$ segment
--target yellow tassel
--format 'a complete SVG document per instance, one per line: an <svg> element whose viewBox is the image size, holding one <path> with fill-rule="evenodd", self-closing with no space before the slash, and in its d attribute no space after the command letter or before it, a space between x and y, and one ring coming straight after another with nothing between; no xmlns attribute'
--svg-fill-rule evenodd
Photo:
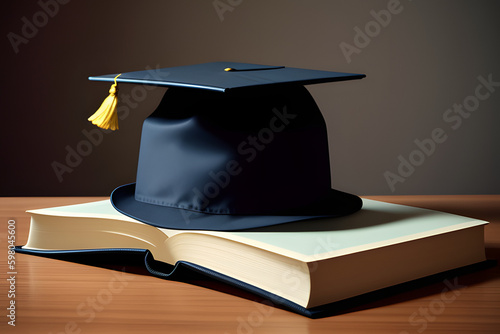
<svg viewBox="0 0 500 334"><path fill-rule="evenodd" d="M109 95L103 102L98 110L90 117L87 119L95 125L103 129L118 130L118 118L116 110L117 102L117 84L116 79L122 74L118 74L114 79L114 84L112 84L109 90Z"/></svg>

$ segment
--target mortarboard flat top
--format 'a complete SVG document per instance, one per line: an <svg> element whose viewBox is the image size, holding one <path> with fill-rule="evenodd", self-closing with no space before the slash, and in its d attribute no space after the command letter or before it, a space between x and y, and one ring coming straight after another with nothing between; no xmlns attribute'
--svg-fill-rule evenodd
<svg viewBox="0 0 500 334"><path fill-rule="evenodd" d="M365 74L359 74L313 70L279 66L271 66L230 62L213 62L202 64L156 69L124 73L115 80L118 82L173 87L179 87L194 88L226 92L230 90L242 88L293 83L304 85L358 79L364 78ZM89 77L89 80L113 82L117 74L106 75Z"/></svg>

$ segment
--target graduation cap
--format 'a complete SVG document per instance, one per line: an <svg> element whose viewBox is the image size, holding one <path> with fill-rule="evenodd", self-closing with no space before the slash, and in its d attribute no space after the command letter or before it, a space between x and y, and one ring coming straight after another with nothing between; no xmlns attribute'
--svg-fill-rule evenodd
<svg viewBox="0 0 500 334"><path fill-rule="evenodd" d="M111 193L111 202L119 212L153 226L177 229L226 230L242 230L316 218L342 216L358 211L362 205L360 197L330 188L331 180L326 125L319 109L304 85L358 79L366 75L230 62L216 62L202 64L90 77L89 80L113 82L109 96L98 111L91 118L94 124L114 129L118 127L115 114L117 83L129 83L169 87L157 108L143 123L136 182L118 187Z"/></svg>

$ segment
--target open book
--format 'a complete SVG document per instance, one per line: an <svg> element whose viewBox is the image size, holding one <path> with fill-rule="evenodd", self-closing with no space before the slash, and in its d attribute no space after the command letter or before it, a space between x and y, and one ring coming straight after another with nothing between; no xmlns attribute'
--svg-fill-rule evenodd
<svg viewBox="0 0 500 334"><path fill-rule="evenodd" d="M238 232L226 232L191 230L176 230L153 227L118 213L107 200L103 201L28 211L32 216L28 241L21 251L37 253L56 251L131 249L148 250L154 260L174 265L180 262L191 264L214 274L219 279L239 282L250 290L264 291L287 301L301 308L308 309L441 272L484 261L484 227L487 222L441 212L364 199L363 210L347 217L310 220Z"/></svg>

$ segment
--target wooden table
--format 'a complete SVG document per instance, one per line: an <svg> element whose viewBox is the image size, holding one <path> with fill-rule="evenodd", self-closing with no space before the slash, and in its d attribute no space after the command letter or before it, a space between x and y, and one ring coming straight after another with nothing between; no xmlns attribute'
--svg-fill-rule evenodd
<svg viewBox="0 0 500 334"><path fill-rule="evenodd" d="M455 277L452 282L457 287L451 302L442 302L442 292L447 289L446 282L442 281L391 296L348 310L343 314L321 319L311 319L226 293L188 284L163 280L140 273L124 272L23 254L16 254L15 298L8 297L9 290L7 258L7 238L9 223L15 226L16 244L21 245L27 241L29 217L24 210L85 202L104 198L69 198L0 198L1 241L0 270L1 275L0 292L0 333L161 333L308 333L390 333L399 334L422 333L500 333L500 271L499 266ZM485 235L487 258L500 260L500 195L483 196L374 196L368 198L451 212L489 221ZM15 299L16 311L15 327L8 325L8 302Z"/></svg>

